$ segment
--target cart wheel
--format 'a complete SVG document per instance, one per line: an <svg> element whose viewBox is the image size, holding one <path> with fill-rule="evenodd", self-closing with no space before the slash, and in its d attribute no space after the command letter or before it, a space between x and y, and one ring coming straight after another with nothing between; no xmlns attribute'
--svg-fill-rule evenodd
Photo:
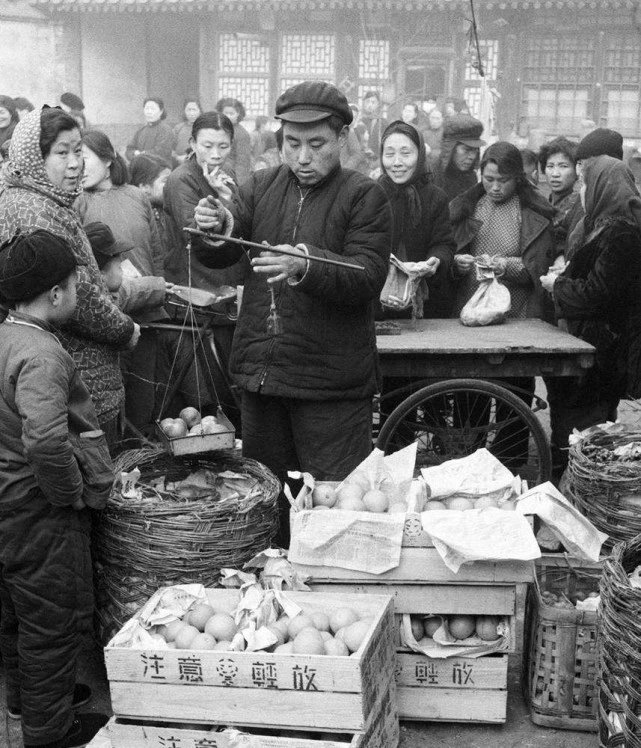
<svg viewBox="0 0 641 748"><path fill-rule="evenodd" d="M454 458L464 457L484 446L513 472L533 485L550 480L552 464L549 442L541 424L526 403L505 387L491 382L472 379L457 379L433 383L408 397L390 414L380 431L376 447L389 454L418 440L417 468L433 466Z"/></svg>

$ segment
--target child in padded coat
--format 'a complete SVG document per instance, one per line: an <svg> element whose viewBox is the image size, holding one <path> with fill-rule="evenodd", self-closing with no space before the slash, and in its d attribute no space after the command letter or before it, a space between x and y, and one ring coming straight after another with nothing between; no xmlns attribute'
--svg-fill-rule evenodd
<svg viewBox="0 0 641 748"><path fill-rule="evenodd" d="M100 510L105 504L113 481L113 470L104 435L99 426L88 390L82 382L70 355L63 349L53 330L71 317L76 305L76 258L64 238L39 229L29 234L19 234L0 246L0 319L0 470L0 648L6 679L8 716L21 719L25 748L71 748L87 744L107 720L105 714L74 714L74 709L91 698L90 688L75 682L81 634L90 630L93 608L89 507Z"/></svg>

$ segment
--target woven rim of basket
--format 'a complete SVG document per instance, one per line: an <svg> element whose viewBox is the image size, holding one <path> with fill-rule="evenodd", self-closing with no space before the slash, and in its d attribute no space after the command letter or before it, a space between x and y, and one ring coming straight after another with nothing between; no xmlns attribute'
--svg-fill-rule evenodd
<svg viewBox="0 0 641 748"><path fill-rule="evenodd" d="M127 516L128 521L134 516L144 515L147 520L164 518L171 521L174 526L183 519L190 528L195 518L199 522L218 519L229 521L231 516L237 517L252 511L260 505L271 508L275 507L281 486L275 475L266 467L257 461L237 455L232 452L211 452L177 457L155 447L123 452L115 460L116 474L132 471L136 467L140 469L141 477L139 484L143 491L143 501L123 497L118 480L105 510L111 519L114 515ZM205 469L220 472L228 470L251 475L256 479L255 486L247 494L236 499L217 500L210 495L202 497L186 497L166 489L159 491L148 487L148 481L167 475L174 480L181 480L199 469Z"/></svg>
<svg viewBox="0 0 641 748"><path fill-rule="evenodd" d="M641 720L638 706L641 701L641 588L632 587L628 574L641 563L641 534L628 543L617 543L612 553L604 562L600 587L601 601L598 617L598 681L600 694L599 717L601 735L608 738L603 744L609 746L640 746ZM622 731L615 731L610 716L614 712L618 717Z"/></svg>
<svg viewBox="0 0 641 748"><path fill-rule="evenodd" d="M604 544L604 548L609 549L617 542L631 540L641 533L641 509L624 503L624 496L641 495L641 460L630 460L618 459L610 461L598 457L600 450L604 454L618 447L637 441L641 442L641 431L628 431L617 434L597 432L575 444L570 448L565 495L577 508L601 530L611 536Z"/></svg>

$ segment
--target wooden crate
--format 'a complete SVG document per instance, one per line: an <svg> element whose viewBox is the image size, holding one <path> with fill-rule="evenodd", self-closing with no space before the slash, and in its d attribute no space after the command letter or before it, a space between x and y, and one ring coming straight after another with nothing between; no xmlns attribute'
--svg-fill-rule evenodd
<svg viewBox="0 0 641 748"><path fill-rule="evenodd" d="M511 638L509 652L519 652L523 650L525 611L528 583L534 579L534 566L532 562L479 562L463 565L457 575L447 568L434 548L403 547L399 566L388 572L378 575L332 567L312 566L294 564L295 568L309 577L308 583L313 590L327 593L333 590L361 594L393 594L396 614L424 614L428 613L494 615L510 617Z"/></svg>
<svg viewBox="0 0 641 748"><path fill-rule="evenodd" d="M398 651L396 675L399 712L404 720L441 721L487 723L502 723L506 722L508 654L494 654L476 658L463 658L433 659L413 652Z"/></svg>
<svg viewBox="0 0 641 748"><path fill-rule="evenodd" d="M105 657L114 713L119 717L150 720L222 723L264 726L267 713L274 720L273 727L358 732L365 730L381 694L389 691L395 704L394 664L395 660L393 603L390 596L365 596L333 591L329 594L287 592L288 597L305 609L327 612L338 607L350 607L373 619L369 632L359 651L348 657L339 657L251 652L225 652L181 650L140 650L106 646ZM239 598L238 590L208 590L211 604L227 610L235 606Z"/></svg>

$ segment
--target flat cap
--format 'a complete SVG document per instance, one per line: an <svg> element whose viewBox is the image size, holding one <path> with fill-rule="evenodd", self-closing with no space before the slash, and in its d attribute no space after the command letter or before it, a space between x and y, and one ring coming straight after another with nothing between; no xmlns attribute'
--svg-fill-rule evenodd
<svg viewBox="0 0 641 748"><path fill-rule="evenodd" d="M623 160L623 138L621 134L614 130L606 128L597 128L585 136L580 142L576 151L576 160L578 161L597 156L605 155L610 156L619 160Z"/></svg>
<svg viewBox="0 0 641 748"><path fill-rule="evenodd" d="M300 123L309 123L321 121L335 115L349 125L353 119L353 112L344 94L334 85L320 81L306 81L291 87L281 94L276 103L275 112L276 118L289 122Z"/></svg>
<svg viewBox="0 0 641 748"><path fill-rule="evenodd" d="M466 114L457 114L446 118L443 129L443 140L448 140L462 143L467 146L474 148L479 148L487 144L481 137L484 127L482 122Z"/></svg>
<svg viewBox="0 0 641 748"><path fill-rule="evenodd" d="M86 233L99 268L101 269L113 258L133 249L133 246L116 240L110 228L107 224L100 222L94 222L87 224L84 228Z"/></svg>
<svg viewBox="0 0 641 748"><path fill-rule="evenodd" d="M0 246L0 298L10 302L18 302L33 298L49 290L67 278L78 264L71 247L64 238L45 230L37 230L28 234L18 234Z"/></svg>

